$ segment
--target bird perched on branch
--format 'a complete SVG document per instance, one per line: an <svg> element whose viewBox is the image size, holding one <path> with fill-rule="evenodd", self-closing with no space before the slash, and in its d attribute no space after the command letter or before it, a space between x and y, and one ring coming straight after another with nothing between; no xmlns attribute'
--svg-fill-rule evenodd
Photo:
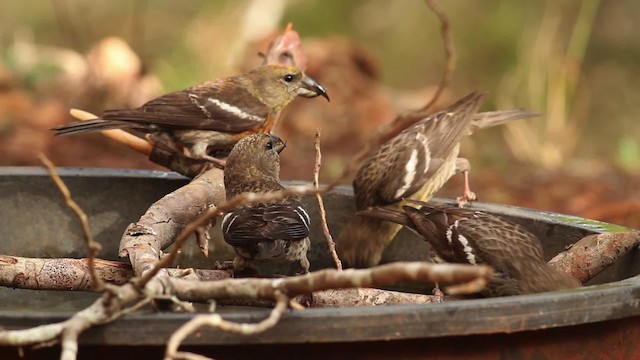
<svg viewBox="0 0 640 360"><path fill-rule="evenodd" d="M230 150L237 141L253 133L270 132L283 109L298 96L309 97L322 96L330 100L324 87L295 67L280 65L265 65L240 75L206 82L181 91L173 92L154 99L135 109L109 110L105 111L101 118L70 123L53 128L55 135L64 135L95 131L128 128L151 134L151 141L167 146L172 149L181 150L188 156L195 159L204 159L220 164L220 160L209 155L210 151Z"/></svg>
<svg viewBox="0 0 640 360"><path fill-rule="evenodd" d="M309 262L306 256L310 243L308 236L310 223L310 218L302 206L300 198L296 196L289 196L279 200L243 206L225 214L221 225L225 241L235 248L236 254L234 261L234 273L245 273L252 270L252 262L298 262L304 274L309 271ZM279 154L285 147L285 142L276 136L268 134L255 134L241 140L235 145L226 161L224 173L224 181L227 201L244 193L265 193L284 189L279 180L280 161Z"/></svg>
<svg viewBox="0 0 640 360"><path fill-rule="evenodd" d="M468 188L467 173L469 169L468 160L458 157L460 143L465 135L471 134L475 129L497 125L514 119L530 117L537 114L524 110L513 110L477 113L485 95L474 92L466 96L444 110L426 116L383 144L378 151L366 160L357 173L353 183L357 210L362 210L374 206L386 206L397 209L401 209L405 199L427 200L445 184L451 176L458 172L465 173L465 192L459 200L460 205L476 197ZM385 248L394 238L401 226L373 218L355 217L347 225L338 238L336 245L340 258L350 266L359 267L370 267L378 264Z"/></svg>
<svg viewBox="0 0 640 360"><path fill-rule="evenodd" d="M358 216L395 223L407 227L430 243L431 247L442 260L452 263L476 264L487 264L495 269L494 277L481 294L489 297L527 294L580 287L580 283L569 275L553 268L544 261L542 247L538 238L522 226L498 217L481 212L444 205L429 204L421 201L411 201L416 207L404 205L401 210L378 207L358 212Z"/></svg>

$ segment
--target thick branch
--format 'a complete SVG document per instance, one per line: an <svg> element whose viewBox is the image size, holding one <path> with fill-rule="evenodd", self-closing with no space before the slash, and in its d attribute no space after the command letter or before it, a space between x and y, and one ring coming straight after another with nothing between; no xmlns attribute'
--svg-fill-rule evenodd
<svg viewBox="0 0 640 360"><path fill-rule="evenodd" d="M607 268L640 244L640 232L636 231L632 232L626 232L595 234L587 236L572 245L570 249L559 254L549 261L550 265L559 270L569 274L583 283L589 280Z"/></svg>
<svg viewBox="0 0 640 360"><path fill-rule="evenodd" d="M262 279L254 278L221 280L213 282L195 282L181 279L169 278L160 279L165 289L179 298L188 298L197 301L205 301L211 299L240 298L275 300L275 291L281 291L291 297L323 290L353 288L359 287L368 288L384 287L404 282L437 282L441 284L457 284L473 282L481 278L473 289L466 289L473 293L483 289L483 283L490 279L493 273L491 268L484 266L476 266L457 264L433 264L421 262L398 262L365 269L349 269L341 271L329 269L313 272L305 275L275 279Z"/></svg>
<svg viewBox="0 0 640 360"><path fill-rule="evenodd" d="M68 188L61 179L57 173L55 166L51 161L42 154L38 156L46 167L52 179L62 194L66 205L72 210L79 220L87 249L89 269L91 277L91 281L97 290L101 290L104 286L104 284L96 272L94 263L96 255L99 253L102 248L100 244L93 240L88 222L88 218L86 214L75 201L71 198L71 194Z"/></svg>
<svg viewBox="0 0 640 360"><path fill-rule="evenodd" d="M333 289L314 292L310 307L314 308L337 307L379 306L384 305L409 304L416 304L435 303L433 295L409 293L371 288L351 288L349 289Z"/></svg>
<svg viewBox="0 0 640 360"><path fill-rule="evenodd" d="M96 291L91 279L88 264L88 259L56 258L49 259L39 258L30 258L0 255L0 286L25 289L46 290ZM114 261L110 261L97 258L95 262L96 273L102 281L116 285L122 285L132 278L134 274L130 265ZM231 272L223 270L196 269L192 271L200 281L213 281L231 277ZM181 277L187 270L170 268L166 270L170 276Z"/></svg>
<svg viewBox="0 0 640 360"><path fill-rule="evenodd" d="M187 227L216 204L224 202L225 198L223 180L223 172L215 168L207 171L201 176L179 189L165 196L153 204L141 218L135 223L130 224L125 231L120 244L119 256L129 256L132 265L137 276L144 274L152 268L160 261L162 250L171 245L176 237Z"/></svg>

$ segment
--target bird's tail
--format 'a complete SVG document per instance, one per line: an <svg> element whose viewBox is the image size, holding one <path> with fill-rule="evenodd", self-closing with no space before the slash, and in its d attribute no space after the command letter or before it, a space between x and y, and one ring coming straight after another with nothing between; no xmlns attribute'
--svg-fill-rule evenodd
<svg viewBox="0 0 640 360"><path fill-rule="evenodd" d="M470 131L473 132L479 129L501 125L514 120L539 116L542 114L526 109L511 109L507 110L502 110L476 113L471 121Z"/></svg>
<svg viewBox="0 0 640 360"><path fill-rule="evenodd" d="M80 133L127 128L132 127L133 123L124 121L112 120L108 120L98 118L90 120L77 121L52 128L54 132L54 136L60 136L71 135Z"/></svg>
<svg viewBox="0 0 640 360"><path fill-rule="evenodd" d="M357 211L356 215L370 218L373 218L398 224L405 226L410 226L412 223L410 219L404 211L395 209L391 209L382 207L370 207L366 209L358 212Z"/></svg>

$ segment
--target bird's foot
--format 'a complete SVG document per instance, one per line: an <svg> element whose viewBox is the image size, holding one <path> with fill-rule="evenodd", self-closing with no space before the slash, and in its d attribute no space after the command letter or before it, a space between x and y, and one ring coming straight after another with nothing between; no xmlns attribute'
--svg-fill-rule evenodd
<svg viewBox="0 0 640 360"><path fill-rule="evenodd" d="M222 262L216 261L215 265L215 269L218 270L230 270L234 269L233 261L224 261Z"/></svg>
<svg viewBox="0 0 640 360"><path fill-rule="evenodd" d="M439 303L443 303L444 301L444 294L440 289L438 285L436 285L436 286L433 290L433 298L434 302Z"/></svg>
<svg viewBox="0 0 640 360"><path fill-rule="evenodd" d="M456 198L456 202L459 208L460 207L461 208L468 203L468 202L477 200L477 197L475 193L470 190L469 181L469 175L468 177L469 171L468 170L464 171L463 170L464 180L464 184L463 195L460 197Z"/></svg>
<svg viewBox="0 0 640 360"><path fill-rule="evenodd" d="M472 201L476 201L478 199L477 198L476 194L468 189L466 189L462 196L456 198L456 202L458 206L458 207L462 208L463 207L468 203Z"/></svg>
<svg viewBox="0 0 640 360"><path fill-rule="evenodd" d="M305 308L308 308L312 306L314 302L313 295L313 293L307 293L296 296L293 300L292 298L292 302L294 302L300 305Z"/></svg>

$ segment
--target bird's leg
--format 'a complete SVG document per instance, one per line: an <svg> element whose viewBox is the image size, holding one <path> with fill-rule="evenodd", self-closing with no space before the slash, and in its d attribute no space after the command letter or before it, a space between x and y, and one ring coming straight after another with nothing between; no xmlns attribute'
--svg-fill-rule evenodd
<svg viewBox="0 0 640 360"><path fill-rule="evenodd" d="M237 255L233 261L233 274L234 278L241 277L245 277L256 276L257 272L251 265L250 261L241 256Z"/></svg>
<svg viewBox="0 0 640 360"><path fill-rule="evenodd" d="M204 143L197 143L190 148L186 147L184 149L187 156L194 159L206 161L210 162L220 169L224 169L226 162L225 160L219 159L209 155L207 151L208 144Z"/></svg>
<svg viewBox="0 0 640 360"><path fill-rule="evenodd" d="M173 141L166 136L167 135L153 133L149 133L144 136L147 141L153 146L171 153L179 152L179 149L177 149Z"/></svg>
<svg viewBox="0 0 640 360"><path fill-rule="evenodd" d="M226 164L226 161L224 160L213 157L213 156L206 155L201 158L212 163L217 167L221 169L224 169Z"/></svg>
<svg viewBox="0 0 640 360"><path fill-rule="evenodd" d="M226 261L220 262L216 261L215 266L216 270L233 270L234 268L234 262L232 261Z"/></svg>
<svg viewBox="0 0 640 360"><path fill-rule="evenodd" d="M300 256L299 261L299 263L303 271L303 274L307 274L309 273L310 263L307 257L307 252L310 246L310 240L306 237L302 242L302 247Z"/></svg>
<svg viewBox="0 0 640 360"><path fill-rule="evenodd" d="M469 181L469 171L467 170L468 171L463 171L464 181L464 185L463 194L461 197L457 197L456 199L456 203L457 203L459 207L463 207L465 205L470 201L474 201L478 199L475 193L470 190Z"/></svg>
<svg viewBox="0 0 640 360"><path fill-rule="evenodd" d="M444 301L444 293L440 290L439 285L440 284L436 283L434 288L432 292L434 297L434 302L439 303L443 303Z"/></svg>
<svg viewBox="0 0 640 360"><path fill-rule="evenodd" d="M203 143L199 143L193 146L191 149L177 145L173 142L171 138L165 134L155 134L154 133L145 135L146 140L150 142L154 146L172 153L178 152L185 155L191 159L209 162L215 166L223 170L225 166L226 161L211 156L207 154L207 149L208 145ZM201 173L209 169L207 167L203 167ZM179 148L183 148L181 152Z"/></svg>
<svg viewBox="0 0 640 360"><path fill-rule="evenodd" d="M306 255L307 254L303 254L299 262L302 269L302 274L308 274L309 272L310 263L307 258Z"/></svg>
<svg viewBox="0 0 640 360"><path fill-rule="evenodd" d="M469 177L470 165L467 159L463 158L456 158L456 172L458 173L462 172L464 179L464 185L463 192L462 196L456 198L456 202L458 207L462 207L470 201L474 201L478 199L475 193L471 191L469 184Z"/></svg>

